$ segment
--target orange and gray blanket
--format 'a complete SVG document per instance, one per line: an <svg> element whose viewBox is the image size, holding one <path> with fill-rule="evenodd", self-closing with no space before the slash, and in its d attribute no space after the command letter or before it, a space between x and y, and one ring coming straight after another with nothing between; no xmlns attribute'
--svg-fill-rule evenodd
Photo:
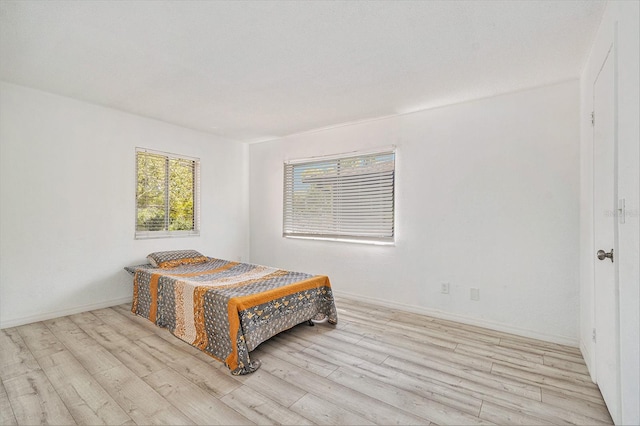
<svg viewBox="0 0 640 426"><path fill-rule="evenodd" d="M176 336L226 364L234 375L248 374L259 368L260 364L258 360L250 361L249 353L264 341L280 332L319 315L328 317L328 323L337 324L337 314L328 277L288 271L262 266L210 258L208 262L165 269L153 268L150 264L124 268L134 274L134 290L132 312L149 320L159 326L167 328Z"/></svg>

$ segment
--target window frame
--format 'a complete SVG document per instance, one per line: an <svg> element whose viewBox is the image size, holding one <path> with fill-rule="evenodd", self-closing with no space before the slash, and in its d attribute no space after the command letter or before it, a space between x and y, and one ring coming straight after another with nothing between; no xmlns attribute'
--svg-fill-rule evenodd
<svg viewBox="0 0 640 426"><path fill-rule="evenodd" d="M134 195L134 208L135 212L134 219L134 239L178 238L181 237L191 237L200 235L200 159L195 157L138 147L136 147L134 156L135 166L135 178L134 182L135 186ZM193 223L194 229L190 230L171 230L165 229L157 231L144 231L138 230L138 172L138 157L139 153L143 153L163 157L168 161L172 159L189 162L193 162ZM165 227L168 227L168 200L169 182L170 178L167 174L165 178L167 183L165 187Z"/></svg>
<svg viewBox="0 0 640 426"><path fill-rule="evenodd" d="M372 150L362 151L356 151L332 155L288 160L284 161L283 168L283 193L282 234L283 238L317 240L344 242L377 245L387 245L394 246L396 237L396 184L397 150L395 146L389 146ZM340 170L339 162L343 160L363 160L370 157L392 155L392 174L390 181L392 185L391 198L391 210L392 218L390 226L391 236L368 236L348 235L344 233L328 233L322 234L312 231L304 233L297 230L287 229L287 221L293 220L292 215L289 211L294 208L293 193L293 177L295 167L320 163L336 162L336 169ZM288 179L292 181L291 187L288 187ZM339 217L333 216L336 221L340 222ZM291 172L286 171L288 167L292 167Z"/></svg>

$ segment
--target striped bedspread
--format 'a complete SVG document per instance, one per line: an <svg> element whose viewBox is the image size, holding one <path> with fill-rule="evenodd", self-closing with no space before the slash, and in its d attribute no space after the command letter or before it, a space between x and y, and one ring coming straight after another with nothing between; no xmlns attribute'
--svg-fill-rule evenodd
<svg viewBox="0 0 640 426"><path fill-rule="evenodd" d="M176 336L226 364L234 375L249 374L261 366L258 360L250 360L249 353L262 342L280 332L321 314L325 315L332 324L337 324L337 314L328 277L288 271L269 267L210 258L208 262L161 269L146 265L124 268L134 274L134 289L132 312L149 320L159 326L167 328Z"/></svg>

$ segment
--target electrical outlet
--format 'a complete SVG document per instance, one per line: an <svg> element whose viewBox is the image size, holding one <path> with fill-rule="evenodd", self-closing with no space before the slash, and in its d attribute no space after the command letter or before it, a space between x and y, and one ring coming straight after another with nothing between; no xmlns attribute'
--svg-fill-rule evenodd
<svg viewBox="0 0 640 426"><path fill-rule="evenodd" d="M470 291L470 296L471 300L476 301L480 300L479 299L479 289L477 288L471 288Z"/></svg>
<svg viewBox="0 0 640 426"><path fill-rule="evenodd" d="M441 283L441 293L444 294L449 294L449 292L450 286L448 282L445 282Z"/></svg>

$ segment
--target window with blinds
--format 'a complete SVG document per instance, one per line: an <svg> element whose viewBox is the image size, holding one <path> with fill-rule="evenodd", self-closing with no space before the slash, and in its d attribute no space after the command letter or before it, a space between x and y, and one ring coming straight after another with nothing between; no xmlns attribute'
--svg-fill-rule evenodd
<svg viewBox="0 0 640 426"><path fill-rule="evenodd" d="M158 152L136 148L136 238L149 238L199 235L199 159Z"/></svg>
<svg viewBox="0 0 640 426"><path fill-rule="evenodd" d="M289 161L284 164L284 217L283 236L288 237L299 237L346 240L376 243L392 243L394 238L395 152L393 148L371 153L355 154L317 159Z"/></svg>

